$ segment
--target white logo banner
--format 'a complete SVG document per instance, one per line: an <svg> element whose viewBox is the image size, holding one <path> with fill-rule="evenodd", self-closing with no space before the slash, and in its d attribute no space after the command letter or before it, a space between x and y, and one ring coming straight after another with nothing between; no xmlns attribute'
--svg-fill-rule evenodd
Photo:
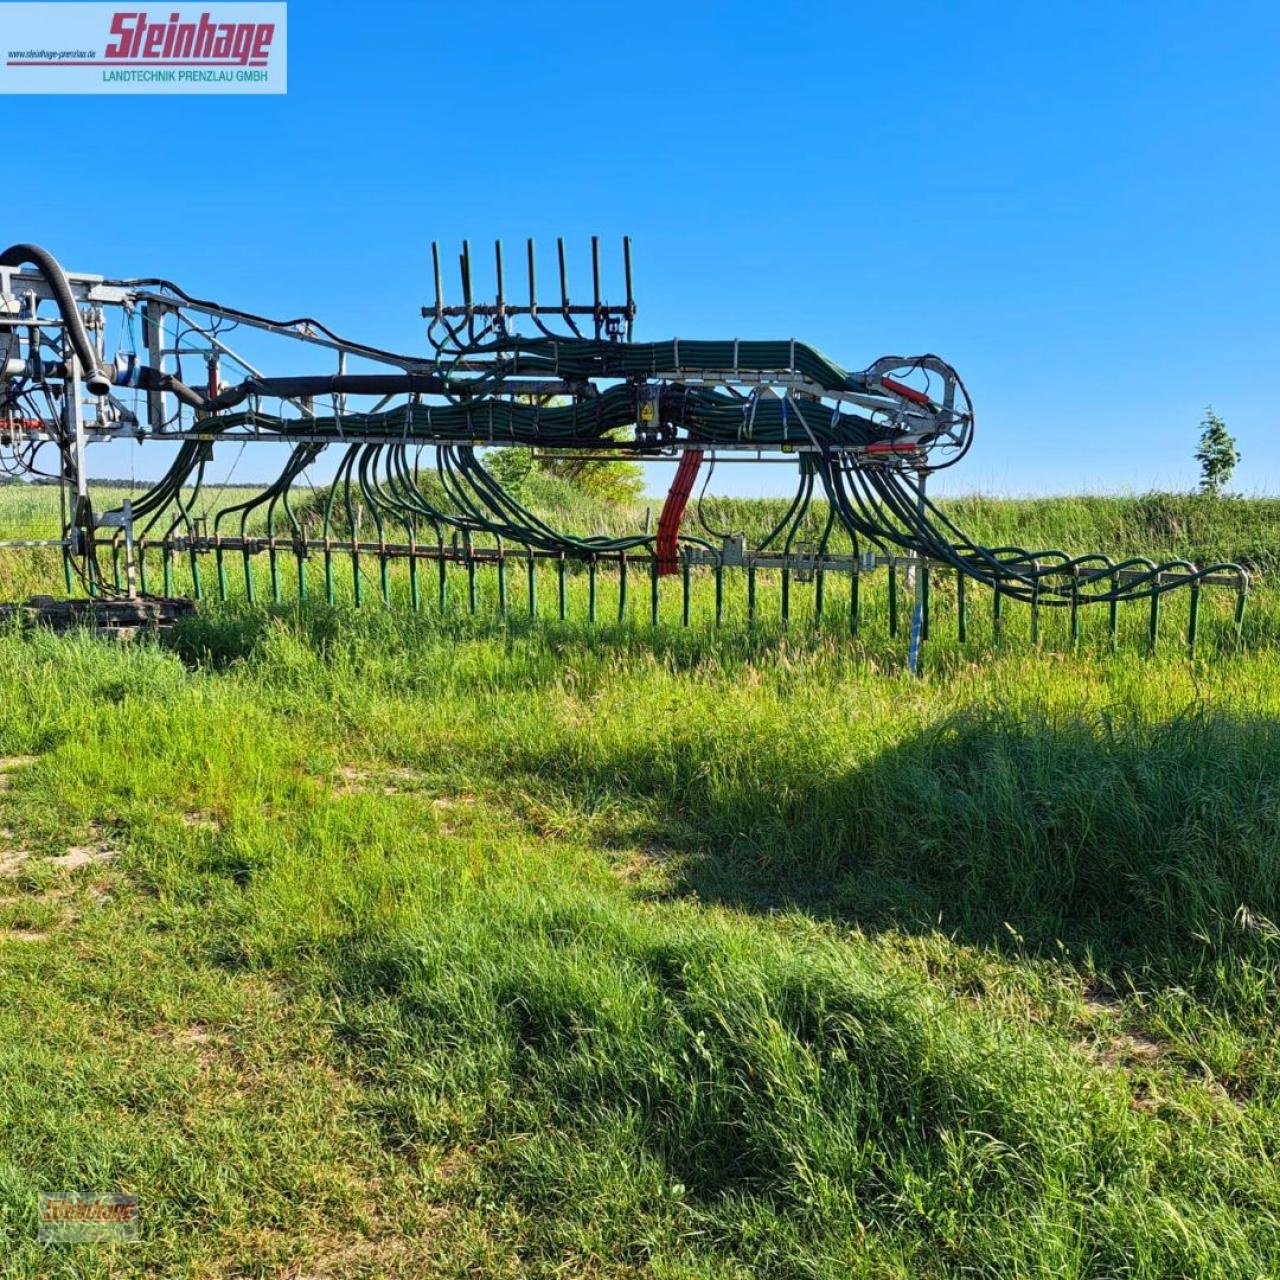
<svg viewBox="0 0 1280 1280"><path fill-rule="evenodd" d="M111 3L0 3L0 93L22 94L187 93L250 93L283 94L287 92L286 3L208 3L201 5L164 4L151 9Z"/></svg>

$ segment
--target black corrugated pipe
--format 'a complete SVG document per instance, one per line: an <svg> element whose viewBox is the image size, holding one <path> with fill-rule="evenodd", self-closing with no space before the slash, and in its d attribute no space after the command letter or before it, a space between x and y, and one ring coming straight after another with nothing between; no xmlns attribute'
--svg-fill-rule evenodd
<svg viewBox="0 0 1280 1280"><path fill-rule="evenodd" d="M61 266L46 250L32 244L17 244L0 253L0 267L19 267L30 264L42 275L53 294L66 327L68 337L84 371L87 387L92 395L101 396L109 393L113 380L112 373L101 365L84 325L67 277Z"/></svg>
<svg viewBox="0 0 1280 1280"><path fill-rule="evenodd" d="M134 386L144 391L151 390L172 393L184 404L197 409L205 409L208 403L206 397L174 376L147 366L138 366L123 378L116 378L116 385Z"/></svg>
<svg viewBox="0 0 1280 1280"><path fill-rule="evenodd" d="M356 395L443 394L450 390L448 380L438 375L398 373L394 374L362 374L316 375L251 379L226 389L207 401L205 407L214 412L232 407L252 395L289 399L344 393Z"/></svg>
<svg viewBox="0 0 1280 1280"><path fill-rule="evenodd" d="M391 375L357 374L254 378L224 389L215 397L208 397L168 373L146 366L132 366L119 372L114 380L116 385L171 393L188 406L211 413L217 413L239 404L252 395L274 398L293 399L334 394L374 395L383 396L398 394L441 394L448 390L448 381L437 375L395 374Z"/></svg>

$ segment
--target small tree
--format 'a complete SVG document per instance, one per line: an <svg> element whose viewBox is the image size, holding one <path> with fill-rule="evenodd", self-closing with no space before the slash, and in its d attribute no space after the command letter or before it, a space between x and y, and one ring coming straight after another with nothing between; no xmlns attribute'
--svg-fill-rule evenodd
<svg viewBox="0 0 1280 1280"><path fill-rule="evenodd" d="M643 493L645 476L641 464L630 460L597 461L566 450L569 456L561 456L560 451L551 450L538 459L538 466L545 473L560 477L586 496L606 504L624 505L637 501Z"/></svg>
<svg viewBox="0 0 1280 1280"><path fill-rule="evenodd" d="M534 470L534 458L530 448L510 448L491 449L482 458L483 464L503 488L518 500L523 499L529 478Z"/></svg>
<svg viewBox="0 0 1280 1280"><path fill-rule="evenodd" d="M522 502L528 500L535 491L535 475L540 474L557 477L585 496L605 504L625 504L637 501L643 492L644 474L641 464L629 461L596 461L571 451L542 450L536 459L531 448L506 447L487 451L483 458L483 465L511 496Z"/></svg>
<svg viewBox="0 0 1280 1280"><path fill-rule="evenodd" d="M1200 446L1195 456L1201 467L1200 493L1218 497L1227 483L1240 459L1240 453L1235 440L1228 431L1225 423L1211 407L1207 405L1199 442Z"/></svg>

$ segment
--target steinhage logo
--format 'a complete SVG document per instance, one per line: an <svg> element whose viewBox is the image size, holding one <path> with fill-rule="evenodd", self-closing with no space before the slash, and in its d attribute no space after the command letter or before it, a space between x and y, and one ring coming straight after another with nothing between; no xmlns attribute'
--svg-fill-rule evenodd
<svg viewBox="0 0 1280 1280"><path fill-rule="evenodd" d="M285 3L208 3L195 9L164 5L159 11L121 8L117 3L2 3L4 22L0 35L0 93L239 92L283 94L287 91L286 48L287 7Z"/></svg>
<svg viewBox="0 0 1280 1280"><path fill-rule="evenodd" d="M109 34L117 39L106 47L106 59L163 63L187 61L217 65L236 64L243 66L266 67L271 44L276 30L274 23L246 23L216 22L206 10L195 23L182 21L179 13L171 13L166 21L156 23L146 12L118 12L113 17Z"/></svg>

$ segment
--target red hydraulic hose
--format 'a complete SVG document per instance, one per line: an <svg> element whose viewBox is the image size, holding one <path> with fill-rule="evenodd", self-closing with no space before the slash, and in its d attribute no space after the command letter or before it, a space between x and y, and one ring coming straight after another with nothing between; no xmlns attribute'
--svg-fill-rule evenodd
<svg viewBox="0 0 1280 1280"><path fill-rule="evenodd" d="M683 453L659 518L657 534L657 576L669 576L678 572L679 562L678 536L684 513L703 458L703 450L688 449Z"/></svg>

